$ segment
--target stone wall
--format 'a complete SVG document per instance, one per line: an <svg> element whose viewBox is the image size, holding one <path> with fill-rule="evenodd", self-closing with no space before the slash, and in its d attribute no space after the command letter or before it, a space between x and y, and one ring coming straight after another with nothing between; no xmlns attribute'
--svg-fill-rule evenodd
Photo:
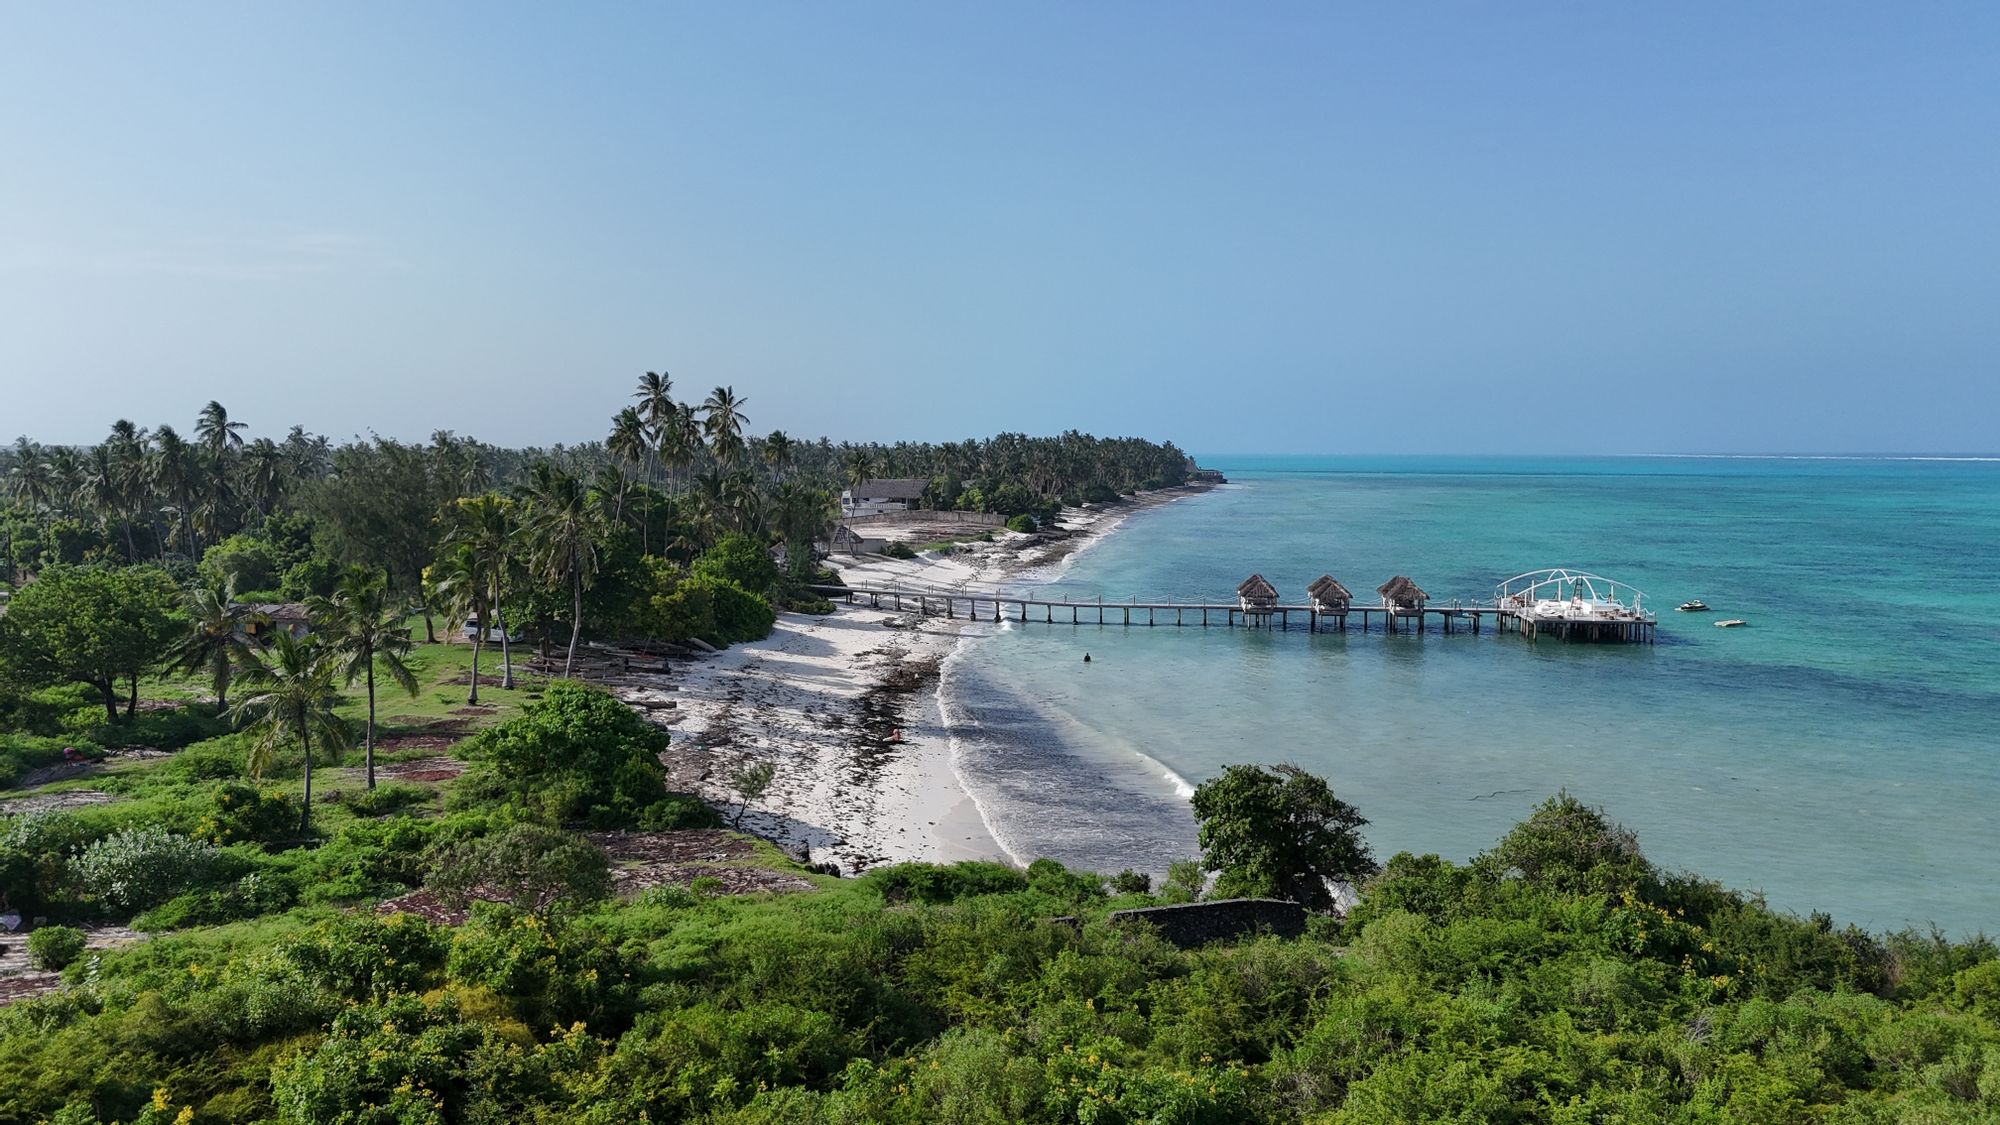
<svg viewBox="0 0 2000 1125"><path fill-rule="evenodd" d="M1112 925L1122 925L1143 922L1154 926L1165 940L1181 948L1189 948L1214 941L1231 939L1266 932L1289 938L1301 936L1305 931L1306 911L1297 903L1272 899L1233 899L1116 911L1107 916Z"/></svg>

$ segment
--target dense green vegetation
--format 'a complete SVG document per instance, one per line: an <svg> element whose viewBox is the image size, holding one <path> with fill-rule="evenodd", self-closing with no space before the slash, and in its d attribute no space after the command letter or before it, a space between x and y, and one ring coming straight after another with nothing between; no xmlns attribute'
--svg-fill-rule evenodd
<svg viewBox="0 0 2000 1125"><path fill-rule="evenodd" d="M70 959L63 991L0 1010L0 1121L1092 1122L1985 1121L2000 1107L2000 949L1916 932L1880 937L1781 914L1699 878L1660 871L1602 814L1562 795L1466 864L1402 853L1374 871L1355 811L1309 774L1238 766L1206 785L1197 801L1209 853L1158 889L1130 871L1110 881L1041 860L1024 871L991 864L900 865L848 880L806 874L815 891L722 898L709 877L614 899L604 853L576 832L587 825L669 828L715 824L713 811L664 790L659 732L596 690L561 681L456 749L472 768L444 794L371 806L334 802L301 840L291 796L243 777L245 735L226 734L96 784L118 790L119 803L0 821L0 866L55 919L129 918L159 935L144 944L80 954L57 927L38 955ZM1344 919L1320 913L1300 940L1258 936L1187 951L1106 918L1115 909L1200 895L1203 869L1248 889L1297 888L1321 874L1364 878L1364 900ZM452 927L366 905L420 886L470 912ZM752 862L798 870L770 852Z"/></svg>

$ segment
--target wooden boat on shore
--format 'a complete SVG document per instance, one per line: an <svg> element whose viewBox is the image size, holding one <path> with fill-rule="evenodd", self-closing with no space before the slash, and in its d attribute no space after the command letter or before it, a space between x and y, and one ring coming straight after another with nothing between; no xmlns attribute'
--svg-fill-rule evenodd
<svg viewBox="0 0 2000 1125"><path fill-rule="evenodd" d="M1677 611L1682 612L1707 612L1710 608L1705 602L1698 600L1692 600L1683 603L1677 607Z"/></svg>
<svg viewBox="0 0 2000 1125"><path fill-rule="evenodd" d="M1726 619L1713 622L1713 625L1718 628L1730 628L1743 626L1748 623L1742 619Z"/></svg>

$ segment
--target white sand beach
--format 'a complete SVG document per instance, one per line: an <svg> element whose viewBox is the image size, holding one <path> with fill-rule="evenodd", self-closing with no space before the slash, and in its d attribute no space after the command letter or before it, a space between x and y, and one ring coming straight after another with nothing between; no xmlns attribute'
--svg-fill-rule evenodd
<svg viewBox="0 0 2000 1125"><path fill-rule="evenodd" d="M670 762L673 788L696 792L732 813L738 806L729 780L742 766L768 760L776 769L769 790L743 812L741 826L819 862L833 862L845 875L895 861L1022 860L1005 854L956 772L936 696L939 665L959 642L964 623L841 604L828 616L782 613L770 637L678 666L669 692L633 687L620 693L672 732ZM1115 507L1065 510L1057 525L1075 534L1055 543L997 530L992 543L970 543L949 558L927 553L912 561L873 556L836 556L833 562L849 585L908 585L936 589L990 586L1080 550L1136 513L1202 490L1167 489ZM923 529L871 529L870 536L917 536Z"/></svg>

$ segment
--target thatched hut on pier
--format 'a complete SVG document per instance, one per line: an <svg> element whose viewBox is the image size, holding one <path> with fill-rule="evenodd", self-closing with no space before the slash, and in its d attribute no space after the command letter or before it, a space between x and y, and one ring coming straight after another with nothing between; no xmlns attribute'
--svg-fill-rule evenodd
<svg viewBox="0 0 2000 1125"><path fill-rule="evenodd" d="M1253 574L1238 586L1237 591L1240 609L1246 613L1269 615L1278 605L1278 593L1271 583L1260 574Z"/></svg>
<svg viewBox="0 0 2000 1125"><path fill-rule="evenodd" d="M1352 595L1343 585L1329 575L1323 575L1306 587L1314 612L1325 614L1345 614L1352 601Z"/></svg>
<svg viewBox="0 0 2000 1125"><path fill-rule="evenodd" d="M1377 588L1377 593L1383 598L1383 607L1396 616L1420 616L1429 596L1408 577L1398 574Z"/></svg>

